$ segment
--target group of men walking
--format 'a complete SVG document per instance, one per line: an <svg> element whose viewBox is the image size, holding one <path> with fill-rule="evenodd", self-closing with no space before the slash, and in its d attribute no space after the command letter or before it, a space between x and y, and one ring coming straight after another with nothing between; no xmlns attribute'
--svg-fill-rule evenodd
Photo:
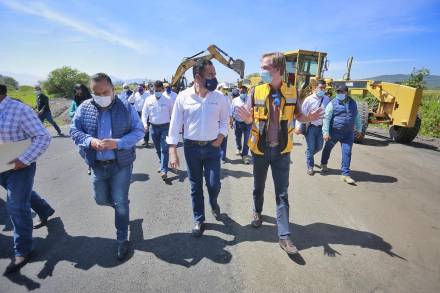
<svg viewBox="0 0 440 293"><path fill-rule="evenodd" d="M129 215L129 190L137 142L143 139L148 145L147 132L151 135L160 163L158 171L163 179L167 178L168 167L177 168L181 165L177 147L183 135L183 147L190 187L193 217L192 236L202 236L206 218L203 185L205 180L212 216L218 220L222 216L218 199L220 192L221 147L231 125L235 129L237 152L246 164L250 163L249 150L253 155L253 210L251 222L256 229L262 225L265 184L270 166L275 189L277 227L280 247L290 255L298 252L290 237L288 187L295 120L307 124L307 160L308 172L313 169L313 156L322 146L321 138L326 141L322 163L323 170L327 163L330 151L337 142L341 142L344 156L342 170L344 176L348 176L354 125L359 126L355 102L346 95L346 88L338 88L338 97L331 102L322 93L326 85L320 81L314 94L306 99L301 110L296 88L283 82L286 61L282 52L263 54L261 61L261 76L263 83L253 88L249 93L246 87L239 88L231 102L217 89L216 69L210 60L199 60L193 67L194 85L176 95L168 84L158 81L151 87L139 86L132 92L125 84L123 92L118 95L108 74L99 73L91 77L90 88L92 98L80 102L74 113L69 133L79 150L79 154L90 168L94 199L98 205L114 208L117 246L115 253L118 259L123 260L129 251L128 233ZM14 256L5 273L17 272L30 258L32 251L32 227L31 208L40 216L40 222L35 228L43 227L55 210L32 189L36 166L35 161L47 149L51 137L34 112L27 106L8 97L6 86L0 86L0 142L13 142L30 139L33 143L25 153L13 161L11 170L0 173L0 183L7 191L7 208L14 227Z"/></svg>

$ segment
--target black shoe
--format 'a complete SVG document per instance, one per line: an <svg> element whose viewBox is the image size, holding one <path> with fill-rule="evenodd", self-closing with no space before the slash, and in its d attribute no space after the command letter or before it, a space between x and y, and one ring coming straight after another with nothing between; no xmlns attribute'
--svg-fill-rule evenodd
<svg viewBox="0 0 440 293"><path fill-rule="evenodd" d="M251 224L254 228L259 228L262 224L262 217L260 213L254 212L253 214L253 218Z"/></svg>
<svg viewBox="0 0 440 293"><path fill-rule="evenodd" d="M211 212L213 216L216 220L219 220L220 218L220 208L218 204L217 205L216 207L211 209Z"/></svg>
<svg viewBox="0 0 440 293"><path fill-rule="evenodd" d="M45 218L44 219L40 218L40 220L37 224L33 226L33 229L38 229L43 227L47 225L48 221L48 219L56 212L54 211L56 210L52 209L48 216Z"/></svg>
<svg viewBox="0 0 440 293"><path fill-rule="evenodd" d="M90 176L91 174L91 168L88 168L87 174Z"/></svg>
<svg viewBox="0 0 440 293"><path fill-rule="evenodd" d="M116 255L118 260L123 260L126 256L128 254L129 248L129 242L127 239L126 241L120 242L118 242L117 251Z"/></svg>
<svg viewBox="0 0 440 293"><path fill-rule="evenodd" d="M65 135L61 132L57 134L59 135L57 136L61 137L65 137Z"/></svg>
<svg viewBox="0 0 440 293"><path fill-rule="evenodd" d="M7 267L3 275L6 275L14 273L18 271L27 264L32 256L33 252L32 251L26 256L25 256L23 261L17 264L15 262L15 258L13 259Z"/></svg>
<svg viewBox="0 0 440 293"><path fill-rule="evenodd" d="M200 237L202 235L203 231L203 223L200 222L196 222L193 227L192 232L192 236L196 237Z"/></svg>

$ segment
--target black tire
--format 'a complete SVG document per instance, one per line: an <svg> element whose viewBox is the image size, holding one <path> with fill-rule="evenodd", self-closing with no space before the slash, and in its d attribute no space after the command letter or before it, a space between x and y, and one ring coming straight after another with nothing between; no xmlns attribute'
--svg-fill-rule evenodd
<svg viewBox="0 0 440 293"><path fill-rule="evenodd" d="M368 104L367 102L359 101L361 102L357 102L357 107L361 122L362 128L362 133L364 137L368 127L369 117L369 109ZM357 139L356 136L357 132L355 132L355 136L354 141L356 143L362 143L362 140Z"/></svg>
<svg viewBox="0 0 440 293"><path fill-rule="evenodd" d="M394 142L401 143L409 143L413 141L416 136L417 136L421 126L421 119L417 116L414 127L390 126L389 130L389 134L391 138Z"/></svg>

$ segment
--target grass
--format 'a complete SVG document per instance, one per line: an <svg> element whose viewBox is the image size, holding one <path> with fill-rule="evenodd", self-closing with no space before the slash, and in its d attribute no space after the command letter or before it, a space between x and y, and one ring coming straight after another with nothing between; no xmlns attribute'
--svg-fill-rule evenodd
<svg viewBox="0 0 440 293"><path fill-rule="evenodd" d="M20 100L26 104L32 107L36 107L36 97L34 92L34 88L31 86L21 86L18 90L12 89L8 89L8 96L15 98Z"/></svg>

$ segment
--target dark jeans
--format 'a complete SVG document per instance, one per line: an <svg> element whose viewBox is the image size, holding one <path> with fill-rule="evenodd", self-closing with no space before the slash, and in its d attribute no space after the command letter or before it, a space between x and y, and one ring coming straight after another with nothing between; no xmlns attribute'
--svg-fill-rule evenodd
<svg viewBox="0 0 440 293"><path fill-rule="evenodd" d="M115 163L93 167L92 178L94 193L94 198L97 204L114 208L115 212L115 226L117 230L116 237L120 242L128 239L129 211L129 201L128 196L133 166L132 164L126 167L121 168Z"/></svg>
<svg viewBox="0 0 440 293"><path fill-rule="evenodd" d="M333 129L330 135L331 139L325 143L324 148L322 152L321 164L327 164L330 156L331 151L335 145L339 142L341 143L342 153L342 160L341 167L342 175L346 176L350 176L350 167L352 151L352 148L354 140L354 135L353 131L340 131Z"/></svg>
<svg viewBox="0 0 440 293"><path fill-rule="evenodd" d="M227 148L227 138L229 137L225 136L223 140L220 147L220 156L222 161L226 161L227 157L226 158Z"/></svg>
<svg viewBox="0 0 440 293"><path fill-rule="evenodd" d="M241 151L241 155L244 156L248 155L249 148L248 146L248 142L252 125L253 124L247 124L244 122L235 121L235 133L236 143L237 149ZM243 138L243 144L242 141L242 136Z"/></svg>
<svg viewBox="0 0 440 293"><path fill-rule="evenodd" d="M322 151L321 150L323 146L323 141L322 126L316 126L311 124L308 128L305 136L307 144L306 153L306 163L308 168L310 169L314 167L314 155L320 151Z"/></svg>
<svg viewBox="0 0 440 293"><path fill-rule="evenodd" d="M148 127L146 132L145 133L144 137L144 141L147 145L149 142L150 134L149 129L150 131L150 124L148 121L147 125ZM142 112L138 112L139 117L142 119Z"/></svg>
<svg viewBox="0 0 440 293"><path fill-rule="evenodd" d="M221 188L220 177L220 148L212 146L211 143L204 146L194 144L185 140L184 143L184 150L185 158L187 163L188 175L191 187L191 192L193 212L194 222L204 222L205 220L204 200L203 189L203 178L204 176L209 196L209 201L212 208L218 207L217 199Z"/></svg>
<svg viewBox="0 0 440 293"><path fill-rule="evenodd" d="M169 148L167 143L166 142L166 137L168 134L169 126L168 124L165 126L159 126L151 125L151 135L160 163L160 168L161 172L167 173L168 171L169 153Z"/></svg>
<svg viewBox="0 0 440 293"><path fill-rule="evenodd" d="M39 114L39 118L42 123L46 120L54 127L58 134L62 133L61 132L61 130L54 120L52 116L51 111L47 111L40 115Z"/></svg>
<svg viewBox="0 0 440 293"><path fill-rule="evenodd" d="M276 147L270 147L266 148L264 155L257 155L253 154L253 163L254 185L253 197L254 201L254 211L261 214L263 209L265 184L267 177L268 168L271 167L275 190L276 204L277 208L276 213L276 219L278 231L278 235L280 239L288 239L290 235L289 222L289 210L288 191L289 181L290 159L290 153L284 154L280 154L280 146Z"/></svg>
<svg viewBox="0 0 440 293"><path fill-rule="evenodd" d="M32 190L36 168L36 164L34 163L27 167L18 171L12 170L0 173L0 185L6 189L7 193L7 210L14 228L14 252L15 256L26 256L32 251L32 238L33 224L31 210L32 209L36 212L41 219L46 219L53 211L53 210L46 201L39 196L36 192Z"/></svg>

